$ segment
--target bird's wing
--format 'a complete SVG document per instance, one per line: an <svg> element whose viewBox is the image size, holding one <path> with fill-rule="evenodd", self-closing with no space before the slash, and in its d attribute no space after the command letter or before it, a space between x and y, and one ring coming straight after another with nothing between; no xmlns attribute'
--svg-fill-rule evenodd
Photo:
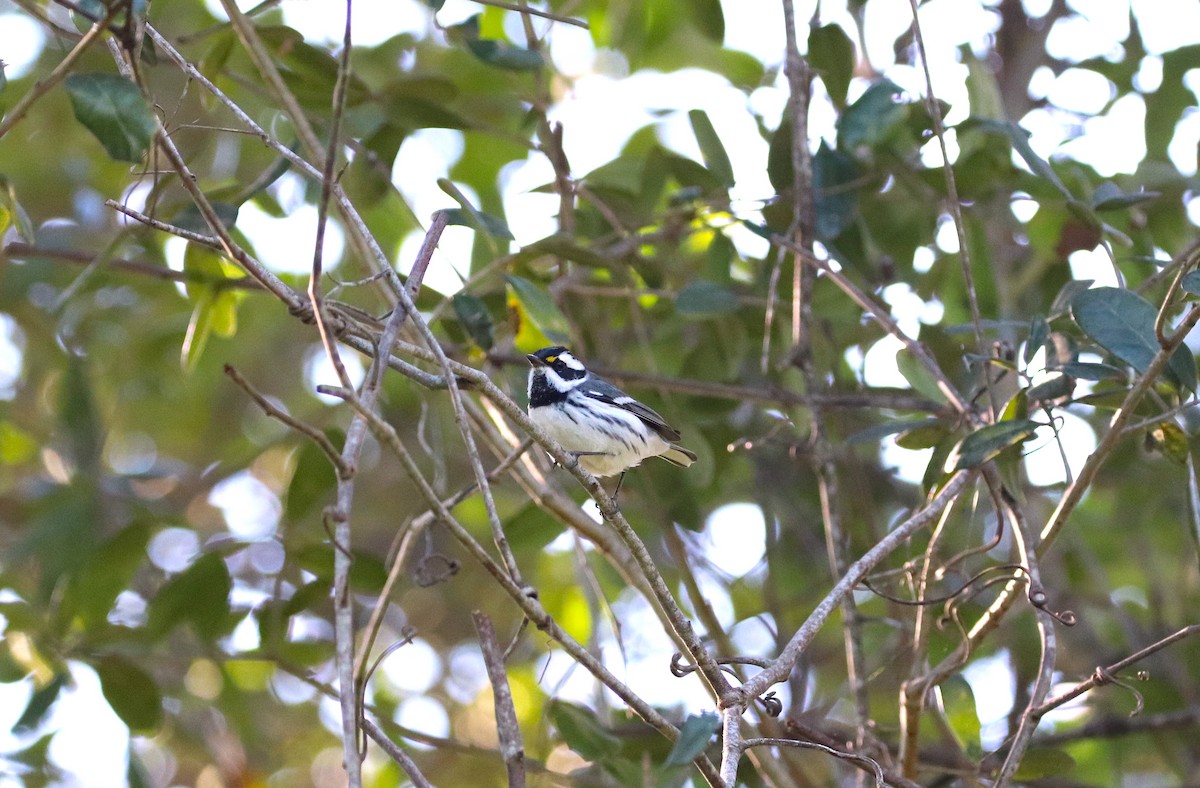
<svg viewBox="0 0 1200 788"><path fill-rule="evenodd" d="M655 411L601 378L592 374L589 388L585 395L601 402L626 410L644 422L667 442L678 441L681 436L678 431L666 423L662 416Z"/></svg>

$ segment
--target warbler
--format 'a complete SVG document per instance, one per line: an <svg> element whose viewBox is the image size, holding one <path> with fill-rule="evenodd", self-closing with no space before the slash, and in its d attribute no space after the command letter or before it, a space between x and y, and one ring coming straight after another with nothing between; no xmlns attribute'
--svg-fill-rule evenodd
<svg viewBox="0 0 1200 788"><path fill-rule="evenodd" d="M566 347L552 345L527 356L532 366L528 380L529 412L530 418L577 458L584 469L597 476L621 475L614 494L619 491L625 472L649 457L658 456L680 467L689 467L697 458L695 453L675 443L682 436L655 411L588 370Z"/></svg>

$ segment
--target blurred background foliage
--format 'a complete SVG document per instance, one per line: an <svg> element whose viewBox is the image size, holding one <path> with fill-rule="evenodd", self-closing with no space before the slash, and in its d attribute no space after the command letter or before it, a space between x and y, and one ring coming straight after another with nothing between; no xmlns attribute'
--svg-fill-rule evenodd
<svg viewBox="0 0 1200 788"><path fill-rule="evenodd" d="M295 416L340 439L351 412L315 396L322 356L317 333L243 280L230 260L123 218L103 202L114 199L184 229L208 230L138 123L139 112L156 112L243 247L265 259L282 237L241 228L238 215L292 216L316 204L320 192L146 40L140 53L148 105L101 80L51 88L0 141L0 610L7 783L48 784L79 762L53 740L87 717L55 710L97 688L120 722L123 772L88 784L337 785L341 768L332 680L331 549L320 513L331 501L335 475L319 451L263 414L221 371L229 363ZM748 152L726 144L703 109L687 114L699 155L670 146L652 116L611 161L584 173L571 170L547 115L574 87L548 54L556 27L536 18L532 46L514 13L486 5L460 23L439 25L440 1L424 6L425 29L354 49L346 102L344 190L402 273L401 244L430 221L411 207L393 165L404 142L426 128L458 131L463 153L445 174L443 206L474 232L457 294L426 285L417 302L452 357L483 368L521 402L529 350L558 341L666 415L702 459L686 473L652 461L629 476L620 500L674 593L723 649L771 658L832 585L805 398L817 395L840 480L836 505L851 558L864 552L944 478L944 460L968 432L917 365L885 340L885 333L823 276L814 284L811 364L825 390L810 390L792 359L791 262L764 238L787 230L793 212L792 125L748 98L767 87L787 95L780 64L723 46L729 6L712 0L554 1L544 8L581 20L611 74L702 69L744 93L767 154L752 161L776 192L730 198ZM919 63L905 22L891 64L864 59L862 30L875 16L908 11L862 0L818 12L799 34L829 126L810 128L817 249L922 340L958 389L986 408L985 369L1009 420L1079 417L1074 447L1100 431L1145 361L1127 349L1148 337L1121 294L1098 290L1089 316L1070 308L1081 287L1069 257L1098 249L1154 313L1171 279L1158 274L1195 239L1195 169L1167 154L1178 129L1195 113L1200 43L1148 54L1132 11L1125 40L1103 55L1071 61L1047 52L1050 30L1086 21L1087 3L984 2L992 33L957 53L967 104L949 105L954 166L986 345L977 347L928 104L901 82ZM1193 441L1195 368L1188 349L1141 409L1041 568L1052 606L1080 619L1060 632L1057 681L1066 686L1193 621L1199 601ZM481 608L504 634L516 631L520 612L437 527L395 585L376 652L411 635L367 689L375 716L437 785L502 784L490 696L469 613ZM598 553L505 477L494 490L517 560L551 615L677 723L708 707L696 677L670 677L671 645L647 604ZM1109 686L1044 725L1020 779L1043 785L1183 784L1199 781L1200 663L1187 640L1142 662L1144 713L1130 722L1131 694ZM518 640L508 668L536 784L632 784L652 772L667 785L698 776L664 763L671 748L536 632ZM845 743L865 724L885 760L899 738L898 687L957 648L962 635L950 622L913 653L914 607L863 590L857 594L868 720L857 719L839 623L827 625L780 694L786 735ZM1023 709L1040 656L1033 616L1021 603L933 698L920 734L922 783L988 775ZM1110 98L1095 112L1056 110L1081 127L1132 95L1145 105L1145 156L1134 171L1114 173L1065 155L1039 156L1019 121L1054 104L1029 90L1033 74L1083 72L1105 79ZM299 151L297 132L215 4L158 0L132 6L270 135ZM354 586L364 622L384 584L398 531L427 508L396 462L371 442L361 464L353 522ZM389 375L383 411L445 495L472 480L444 393ZM278 3L264 3L252 16L273 61L322 140L330 124L337 49L288 27ZM503 194L512 163L545 155L576 191L552 234L513 240ZM46 39L36 63L1 88L8 111L74 47L78 29L55 2L0 3L0 20L33 19ZM1047 520L1067 482L1031 483L1016 454L1058 455L1050 429L1021 444L991 434L968 465L999 455L1030 523ZM993 538L996 520L982 488L961 499L934 554L941 561ZM794 784L838 784L855 770L820 753L786 750L776 756ZM952 593L983 568L1012 561L1010 540L947 568L929 595ZM70 69L74 75L117 74L109 49L96 43ZM370 785L395 785L403 774L373 747L365 769ZM378 316L388 305L364 284L340 289L337 297ZM455 512L483 541L490 539L482 501L469 497ZM347 245L333 275L348 282L371 272ZM996 589L957 603L952 617L969 627ZM880 574L874 585L897 599L912 598L904 573ZM733 544L759 560L732 573L722 560ZM927 548L924 534L887 564L898 571ZM303 292L308 252L280 275ZM578 484L542 465L552 483L582 505ZM343 7L328 3L329 30L341 30ZM765 778L748 762L741 777L755 786ZM554 171L535 192L558 195ZM951 12L928 2L929 20Z"/></svg>

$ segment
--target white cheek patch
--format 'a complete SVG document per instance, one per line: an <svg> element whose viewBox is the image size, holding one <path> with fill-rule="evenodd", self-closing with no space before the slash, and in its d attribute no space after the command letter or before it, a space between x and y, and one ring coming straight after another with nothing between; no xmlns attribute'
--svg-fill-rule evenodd
<svg viewBox="0 0 1200 788"><path fill-rule="evenodd" d="M566 366L574 370L581 371L585 369L584 365L575 358L571 353L565 351L559 354L559 360Z"/></svg>
<svg viewBox="0 0 1200 788"><path fill-rule="evenodd" d="M587 376L582 377L574 380L565 380L552 369L548 368L544 371L551 386L558 391L564 392L583 384L587 380ZM582 365L578 368L582 369Z"/></svg>

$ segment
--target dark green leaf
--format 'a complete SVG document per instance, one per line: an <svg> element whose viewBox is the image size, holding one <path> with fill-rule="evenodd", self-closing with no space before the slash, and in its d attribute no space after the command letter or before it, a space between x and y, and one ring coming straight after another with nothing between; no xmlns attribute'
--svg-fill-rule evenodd
<svg viewBox="0 0 1200 788"><path fill-rule="evenodd" d="M939 424L941 420L930 418L922 418L891 422L876 425L854 433L845 439L845 443L850 445L868 443L872 443L889 436L917 429Z"/></svg>
<svg viewBox="0 0 1200 788"><path fill-rule="evenodd" d="M120 592L125 589L136 571L147 560L146 547L154 528L148 521L129 525L102 544L99 549L90 554L87 561L77 574L73 576L68 587L67 599L87 628L95 628L107 621L107 615Z"/></svg>
<svg viewBox="0 0 1200 788"><path fill-rule="evenodd" d="M663 765L669 767L686 765L703 752L720 726L720 716L714 713L705 712L698 715L690 715L680 728L680 735Z"/></svg>
<svg viewBox="0 0 1200 788"><path fill-rule="evenodd" d="M36 690L30 698L24 711L13 726L12 731L19 734L34 731L40 726L50 708L56 700L61 690L66 686L70 676L65 673L57 673L46 685Z"/></svg>
<svg viewBox="0 0 1200 788"><path fill-rule="evenodd" d="M155 130L155 117L134 82L113 74L93 73L89 74L75 74L67 77L64 84L69 94L76 119L99 140L113 159L135 163L141 160L148 148Z"/></svg>
<svg viewBox="0 0 1200 788"><path fill-rule="evenodd" d="M310 441L304 441L301 445L296 457L296 465L284 500L284 513L287 520L292 523L298 523L308 516L321 501L328 500L336 484L336 474L330 460L318 446ZM326 436L335 447L340 447L344 441L344 435L340 429L326 430Z"/></svg>
<svg viewBox="0 0 1200 788"><path fill-rule="evenodd" d="M587 760L596 761L615 754L620 748L620 741L605 729L593 711L585 707L553 699L547 706L550 720L568 746L575 752Z"/></svg>
<svg viewBox="0 0 1200 788"><path fill-rule="evenodd" d="M490 350L494 344L494 323L485 303L478 297L468 293L460 292L453 297L452 302L455 313L474 343L483 350Z"/></svg>
<svg viewBox="0 0 1200 788"><path fill-rule="evenodd" d="M944 467L948 473L977 467L995 458L1006 450L1019 445L1034 435L1039 425L1035 422L1028 420L1013 420L986 426L967 435L950 454L947 458Z"/></svg>
<svg viewBox="0 0 1200 788"><path fill-rule="evenodd" d="M544 59L540 52L517 47L505 41L480 38L480 15L475 15L463 23L447 29L452 39L464 42L471 53L481 60L491 65L508 70L521 71L533 71L541 69L544 65Z"/></svg>
<svg viewBox="0 0 1200 788"><path fill-rule="evenodd" d="M1016 123L1011 122L997 124L1007 131L1014 148L1034 173L1042 177L1052 185L1069 200L1074 200L1073 196L1056 172L1051 167L1049 163L1038 155L1032 148L1029 142L1029 133Z"/></svg>
<svg viewBox="0 0 1200 788"><path fill-rule="evenodd" d="M162 697L153 679L135 664L119 656L107 656L94 666L101 682L102 692L114 711L131 730L138 733L149 733L157 729L162 720Z"/></svg>
<svg viewBox="0 0 1200 788"><path fill-rule="evenodd" d="M1036 317L1031 322L1029 333L1025 348L1023 354L1023 360L1027 364L1031 361L1033 357L1044 345L1050 334L1050 329L1048 321L1044 318L1040 317Z"/></svg>
<svg viewBox="0 0 1200 788"><path fill-rule="evenodd" d="M1150 201L1162 196L1160 192L1146 191L1131 193L1126 193L1111 181L1105 181L1098 186L1093 194L1091 203L1094 210L1099 211L1107 211L1121 209L1144 202Z"/></svg>
<svg viewBox="0 0 1200 788"><path fill-rule="evenodd" d="M1069 280L1064 284L1056 295L1051 305L1048 315L1050 319L1066 313L1070 308L1075 296L1089 289L1095 280Z"/></svg>
<svg viewBox="0 0 1200 788"><path fill-rule="evenodd" d="M1141 296L1123 288L1097 287L1078 294L1072 302L1072 313L1076 322L1089 337L1106 350L1141 373L1145 372L1161 348L1156 338L1154 328L1157 311L1153 305ZM1196 386L1196 372L1194 359L1185 345L1181 345L1169 361L1166 371L1166 377L1180 389L1194 390Z"/></svg>
<svg viewBox="0 0 1200 788"><path fill-rule="evenodd" d="M469 227L476 230L481 230L496 238L503 240L513 240L513 235L505 223L501 220L489 214L476 210L469 211L462 208L452 208L438 211L446 216L448 224Z"/></svg>
<svg viewBox="0 0 1200 788"><path fill-rule="evenodd" d="M1126 376L1122 370L1107 364L1088 362L1073 362L1062 365L1060 369L1063 373L1079 379L1092 381L1111 380L1124 380Z"/></svg>
<svg viewBox="0 0 1200 788"><path fill-rule="evenodd" d="M560 344L567 344L570 340L569 324L548 293L530 281L519 276L511 275L505 277L513 293L535 326L551 341Z"/></svg>
<svg viewBox="0 0 1200 788"><path fill-rule="evenodd" d="M160 637L180 624L190 622L202 639L211 640L224 631L229 623L229 593L232 587L232 582L223 558L218 553L210 553L202 556L185 570L168 581L150 601L146 628L152 637Z"/></svg>
<svg viewBox="0 0 1200 788"><path fill-rule="evenodd" d="M810 65L819 73L834 104L840 108L845 106L847 90L854 72L856 54L855 45L841 26L834 22L815 29L810 32L808 46L808 56Z"/></svg>
<svg viewBox="0 0 1200 788"><path fill-rule="evenodd" d="M861 176L860 168L854 158L842 152L832 149L824 141L812 159L815 200L816 224L815 231L820 240L834 240L854 223L858 215L858 189L854 184Z"/></svg>
<svg viewBox="0 0 1200 788"><path fill-rule="evenodd" d="M174 220L174 224L185 229L205 235L212 235L212 230L194 203L189 203ZM231 228L235 226L239 212L239 206L234 204L218 200L212 200L211 205L218 220L227 228Z"/></svg>
<svg viewBox="0 0 1200 788"><path fill-rule="evenodd" d="M679 292L676 303L677 312L684 316L698 318L707 318L735 311L738 305L736 296L727 288L705 280L695 279L687 283Z"/></svg>
<svg viewBox="0 0 1200 788"><path fill-rule="evenodd" d="M1200 270L1193 270L1184 275L1181 281L1180 286L1184 291L1194 295L1200 295Z"/></svg>
<svg viewBox="0 0 1200 788"><path fill-rule="evenodd" d="M902 99L902 89L888 79L880 79L874 83L852 104L844 111L838 123L838 149L847 152L854 152L861 146L871 147L887 138L896 126L903 122L907 114L907 108Z"/></svg>
<svg viewBox="0 0 1200 788"><path fill-rule="evenodd" d="M1071 395L1075 388L1075 379L1067 373L1053 376L1047 380L1034 386L1029 387L1026 391L1028 399L1033 402L1044 402L1057 399Z"/></svg>
<svg viewBox="0 0 1200 788"><path fill-rule="evenodd" d="M689 110L688 116L706 167L715 175L726 188L732 187L734 183L734 176L729 157L706 112L698 109Z"/></svg>

